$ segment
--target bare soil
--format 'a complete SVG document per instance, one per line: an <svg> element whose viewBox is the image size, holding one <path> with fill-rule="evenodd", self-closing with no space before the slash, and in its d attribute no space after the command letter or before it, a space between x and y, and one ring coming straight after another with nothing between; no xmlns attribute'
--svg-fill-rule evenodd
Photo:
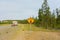
<svg viewBox="0 0 60 40"><path fill-rule="evenodd" d="M49 32L37 31L21 31L16 37L14 40L60 40L60 32Z"/></svg>

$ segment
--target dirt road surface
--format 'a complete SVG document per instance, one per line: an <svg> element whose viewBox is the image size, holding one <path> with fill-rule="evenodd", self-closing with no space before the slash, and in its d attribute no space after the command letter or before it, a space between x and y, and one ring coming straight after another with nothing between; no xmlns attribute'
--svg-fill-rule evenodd
<svg viewBox="0 0 60 40"><path fill-rule="evenodd" d="M58 32L59 33L55 32L48 32L36 31L21 31L16 37L14 40L60 40L60 33Z"/></svg>
<svg viewBox="0 0 60 40"><path fill-rule="evenodd" d="M0 25L1 30L0 28L0 40L60 40L60 32L52 32L48 31L50 32L46 31L23 31L24 26L23 25L18 27L13 27L5 26L7 27L4 26L3 28L3 25L1 29L1 27Z"/></svg>

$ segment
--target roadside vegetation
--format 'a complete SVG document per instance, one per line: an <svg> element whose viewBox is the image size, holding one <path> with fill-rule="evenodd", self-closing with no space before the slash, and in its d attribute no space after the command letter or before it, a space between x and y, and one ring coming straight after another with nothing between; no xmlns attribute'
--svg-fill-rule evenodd
<svg viewBox="0 0 60 40"><path fill-rule="evenodd" d="M48 4L47 0L44 0L43 4L42 5L40 9L39 7L38 13L38 17L35 18L35 25L38 27L42 27L46 29L59 29L60 31L60 9L58 8L57 7L55 11L54 9L52 13L51 10Z"/></svg>

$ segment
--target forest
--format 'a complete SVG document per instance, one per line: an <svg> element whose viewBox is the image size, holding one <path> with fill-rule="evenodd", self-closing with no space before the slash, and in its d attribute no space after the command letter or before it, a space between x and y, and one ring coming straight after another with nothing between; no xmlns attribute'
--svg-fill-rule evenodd
<svg viewBox="0 0 60 40"><path fill-rule="evenodd" d="M42 5L40 9L39 7L38 15L39 16L35 18L36 22L35 21L36 26L45 28L52 29L60 29L60 14L59 16L60 12L60 9L58 8L56 8L55 11L54 9L52 13L48 4L48 2L49 1L45 0L44 1Z"/></svg>

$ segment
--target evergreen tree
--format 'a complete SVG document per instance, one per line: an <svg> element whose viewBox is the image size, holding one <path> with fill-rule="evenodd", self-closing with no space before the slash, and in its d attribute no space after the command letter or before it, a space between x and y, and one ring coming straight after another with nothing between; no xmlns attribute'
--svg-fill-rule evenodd
<svg viewBox="0 0 60 40"><path fill-rule="evenodd" d="M35 20L34 24L38 27L40 27L40 23L37 17L33 19Z"/></svg>
<svg viewBox="0 0 60 40"><path fill-rule="evenodd" d="M57 26L59 24L60 26L60 20L59 9L57 7L56 10L57 15L56 22Z"/></svg>
<svg viewBox="0 0 60 40"><path fill-rule="evenodd" d="M55 12L53 9L53 12L51 20L51 25L52 23L51 27L54 28L55 28L56 24Z"/></svg>
<svg viewBox="0 0 60 40"><path fill-rule="evenodd" d="M57 18L59 14L59 12L58 7L57 9L56 7Z"/></svg>
<svg viewBox="0 0 60 40"><path fill-rule="evenodd" d="M43 13L42 9L39 9L38 16L39 23L40 23L42 27L43 25Z"/></svg>
<svg viewBox="0 0 60 40"><path fill-rule="evenodd" d="M50 14L50 8L49 8L47 0L44 0L43 5L42 3L42 8L44 16L44 23L47 29L49 25L49 21L51 14L50 16L51 12Z"/></svg>
<svg viewBox="0 0 60 40"><path fill-rule="evenodd" d="M43 4L42 5L42 9L44 14L46 14L46 10L49 8L47 0L44 0Z"/></svg>

